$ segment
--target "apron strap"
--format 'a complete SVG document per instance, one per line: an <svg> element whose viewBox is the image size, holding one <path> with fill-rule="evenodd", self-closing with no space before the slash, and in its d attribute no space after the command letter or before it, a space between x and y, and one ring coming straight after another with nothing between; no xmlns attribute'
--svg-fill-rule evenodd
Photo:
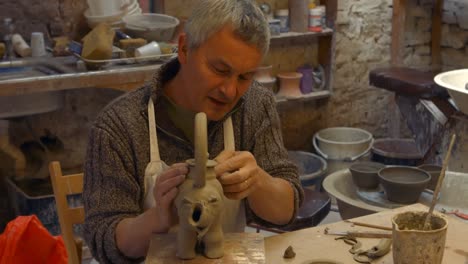
<svg viewBox="0 0 468 264"><path fill-rule="evenodd" d="M233 128L232 120L231 116L225 120L223 124L224 140L224 149L226 150L235 151L235 144Z"/></svg>
<svg viewBox="0 0 468 264"><path fill-rule="evenodd" d="M152 98L150 97L148 104L148 113L149 127L150 147L150 161L161 161L160 157L158 144L157 135L156 122L155 117L154 104Z"/></svg>

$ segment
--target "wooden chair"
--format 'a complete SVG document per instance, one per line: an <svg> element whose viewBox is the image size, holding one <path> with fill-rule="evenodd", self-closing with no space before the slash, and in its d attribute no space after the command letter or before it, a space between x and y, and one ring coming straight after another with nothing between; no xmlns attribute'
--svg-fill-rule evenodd
<svg viewBox="0 0 468 264"><path fill-rule="evenodd" d="M76 207L69 207L67 199L67 195L81 194L83 190L83 173L68 175L63 175L59 161L54 161L49 164L49 170L55 197L56 201L57 211L62 234L68 255L68 262L72 264L81 264L81 258L82 240L74 238L73 229L73 225L83 223L84 221L84 206Z"/></svg>

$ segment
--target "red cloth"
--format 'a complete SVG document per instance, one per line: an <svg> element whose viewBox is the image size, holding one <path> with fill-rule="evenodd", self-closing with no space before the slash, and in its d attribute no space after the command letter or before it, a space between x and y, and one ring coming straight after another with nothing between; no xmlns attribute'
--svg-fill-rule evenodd
<svg viewBox="0 0 468 264"><path fill-rule="evenodd" d="M61 236L52 236L35 215L29 216L19 216L15 219L9 222L5 230L0 236L0 264L8 264L13 263L17 264L28 263L67 263L67 254L64 242Z"/></svg>

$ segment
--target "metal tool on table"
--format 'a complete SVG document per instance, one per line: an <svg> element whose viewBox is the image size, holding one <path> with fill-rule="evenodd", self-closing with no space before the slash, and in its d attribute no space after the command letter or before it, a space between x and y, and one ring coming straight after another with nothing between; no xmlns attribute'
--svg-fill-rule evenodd
<svg viewBox="0 0 468 264"><path fill-rule="evenodd" d="M367 227L379 229L392 231L392 228L390 227L382 226L371 224L359 222L347 220L344 220L344 222L351 223L353 225Z"/></svg>

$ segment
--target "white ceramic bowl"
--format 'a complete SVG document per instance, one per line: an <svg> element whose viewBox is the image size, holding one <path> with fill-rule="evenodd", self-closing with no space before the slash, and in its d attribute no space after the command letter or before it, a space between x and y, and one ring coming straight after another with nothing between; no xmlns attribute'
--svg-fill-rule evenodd
<svg viewBox="0 0 468 264"><path fill-rule="evenodd" d="M174 17L166 15L161 14L147 13L139 14L125 16L123 20L126 26L125 27L128 34L133 37L143 38L149 41L170 41L172 38L176 28L180 23L178 19Z"/></svg>
<svg viewBox="0 0 468 264"><path fill-rule="evenodd" d="M447 89L448 92L454 101L459 110L468 116L468 69L461 69L459 70L455 70L441 73L435 76L434 81L439 85Z"/></svg>

